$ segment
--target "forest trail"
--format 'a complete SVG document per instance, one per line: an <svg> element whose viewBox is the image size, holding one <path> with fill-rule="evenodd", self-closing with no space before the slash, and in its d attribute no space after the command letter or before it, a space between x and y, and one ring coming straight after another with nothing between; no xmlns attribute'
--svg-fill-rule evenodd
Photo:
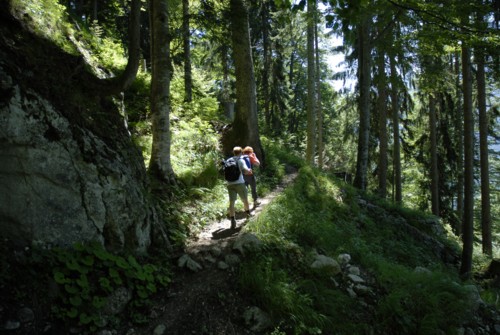
<svg viewBox="0 0 500 335"><path fill-rule="evenodd" d="M237 285L237 269L241 255L233 251L232 245L235 240L244 233L244 227L247 222L257 217L298 175L296 169L289 169L282 183L270 193L258 200L262 203L252 211L253 216L248 219L241 213L237 213L237 229L230 229L230 222L227 218L207 224L202 231L187 241L185 249L185 254L178 259L178 267L174 268L173 281L166 290L153 301L149 311L151 320L145 327L125 330L126 334L143 335L149 335L220 334L259 334L251 330L256 321L242 317L251 305L248 298L240 294ZM182 259L184 263L181 267Z"/></svg>
<svg viewBox="0 0 500 335"><path fill-rule="evenodd" d="M195 236L188 239L185 249L186 253L191 254L195 254L199 252L210 248L216 245L222 246L228 242L228 240L233 240L241 231L248 220L258 217L265 207L270 203L296 178L298 173L295 169L289 168L282 182L270 193L264 197L259 198L260 205L251 209L252 216L248 219L245 213L236 213L237 226L236 229L230 229L230 221L227 219L212 222L207 225Z"/></svg>

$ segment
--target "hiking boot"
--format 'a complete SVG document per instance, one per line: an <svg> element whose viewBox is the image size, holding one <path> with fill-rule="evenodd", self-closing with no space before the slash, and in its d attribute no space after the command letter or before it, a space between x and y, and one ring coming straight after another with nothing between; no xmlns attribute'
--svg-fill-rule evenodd
<svg viewBox="0 0 500 335"><path fill-rule="evenodd" d="M245 211L245 212L247 216L247 218L249 218L253 216L253 214L249 211L251 210L249 210Z"/></svg>
<svg viewBox="0 0 500 335"><path fill-rule="evenodd" d="M254 200L253 205L254 209L255 208L261 204L261 202L257 200Z"/></svg>
<svg viewBox="0 0 500 335"><path fill-rule="evenodd" d="M230 229L235 229L236 227L236 222L235 217L231 217L231 225Z"/></svg>

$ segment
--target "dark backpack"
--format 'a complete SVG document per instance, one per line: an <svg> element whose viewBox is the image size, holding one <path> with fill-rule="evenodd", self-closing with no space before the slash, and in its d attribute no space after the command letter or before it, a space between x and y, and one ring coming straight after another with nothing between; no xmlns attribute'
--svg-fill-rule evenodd
<svg viewBox="0 0 500 335"><path fill-rule="evenodd" d="M233 157L232 157L225 160L223 160L223 165L224 177L226 181L233 182L238 180L241 173L238 164L237 160Z"/></svg>

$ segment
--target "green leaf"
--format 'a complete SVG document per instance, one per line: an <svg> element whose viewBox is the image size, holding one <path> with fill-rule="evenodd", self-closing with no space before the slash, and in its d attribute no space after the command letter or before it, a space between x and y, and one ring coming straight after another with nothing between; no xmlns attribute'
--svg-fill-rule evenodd
<svg viewBox="0 0 500 335"><path fill-rule="evenodd" d="M67 284L64 286L66 291L67 292L71 294L77 294L80 290L79 291L78 287L71 285Z"/></svg>
<svg viewBox="0 0 500 335"><path fill-rule="evenodd" d="M79 319L81 324L86 325L93 321L93 317L87 314L87 313L83 313L81 314Z"/></svg>
<svg viewBox="0 0 500 335"><path fill-rule="evenodd" d="M74 248L76 251L80 251L81 252L85 250L85 246L82 243L78 242L74 244Z"/></svg>
<svg viewBox="0 0 500 335"><path fill-rule="evenodd" d="M109 268L109 273L110 277L114 278L119 277L120 277L119 273L116 269L112 268Z"/></svg>
<svg viewBox="0 0 500 335"><path fill-rule="evenodd" d="M101 297L97 296L94 296L92 302L92 306L96 308L96 309L100 309L104 307L105 306L107 301L106 298Z"/></svg>
<svg viewBox="0 0 500 335"><path fill-rule="evenodd" d="M154 273L157 269L154 265L150 264L146 264L143 268L143 269L146 273L150 273L150 274Z"/></svg>
<svg viewBox="0 0 500 335"><path fill-rule="evenodd" d="M66 267L71 270L80 272L81 267L79 263L73 258L66 260Z"/></svg>
<svg viewBox="0 0 500 335"><path fill-rule="evenodd" d="M54 273L54 280L59 284L64 284L69 282L69 280L67 279L63 273L58 271Z"/></svg>
<svg viewBox="0 0 500 335"><path fill-rule="evenodd" d="M140 265L137 261L133 256L128 256L128 258L127 259L130 264L134 267L139 270L140 268L141 270L141 267Z"/></svg>
<svg viewBox="0 0 500 335"><path fill-rule="evenodd" d="M78 310L75 308L71 308L70 310L66 312L66 315L70 318L76 318L78 314Z"/></svg>
<svg viewBox="0 0 500 335"><path fill-rule="evenodd" d="M92 255L88 255L84 257L83 257L81 261L84 265L86 265L90 267L94 264L94 257Z"/></svg>
<svg viewBox="0 0 500 335"><path fill-rule="evenodd" d="M101 278L100 277L99 282L102 288L108 291L108 292L112 291L112 287L110 281L106 278Z"/></svg>
<svg viewBox="0 0 500 335"><path fill-rule="evenodd" d="M126 270L131 268L129 263L123 258L122 257L118 257L116 260L116 265L121 268Z"/></svg>
<svg viewBox="0 0 500 335"><path fill-rule="evenodd" d="M97 248L96 250L95 248L93 252L96 257L102 261L110 260L111 258L109 253L101 248Z"/></svg>
<svg viewBox="0 0 500 335"><path fill-rule="evenodd" d="M155 293L156 293L157 290L156 285L155 285L152 283L148 283L146 286L146 287L150 292Z"/></svg>
<svg viewBox="0 0 500 335"><path fill-rule="evenodd" d="M142 299L144 299L148 298L149 295L146 290L142 287L140 287L137 292L138 296Z"/></svg>
<svg viewBox="0 0 500 335"><path fill-rule="evenodd" d="M76 281L79 286L83 288L85 288L89 287L89 283L86 274L81 274L79 278Z"/></svg>
<svg viewBox="0 0 500 335"><path fill-rule="evenodd" d="M81 306L82 302L82 299L78 296L73 296L69 298L69 300L71 304L72 305L76 307Z"/></svg>

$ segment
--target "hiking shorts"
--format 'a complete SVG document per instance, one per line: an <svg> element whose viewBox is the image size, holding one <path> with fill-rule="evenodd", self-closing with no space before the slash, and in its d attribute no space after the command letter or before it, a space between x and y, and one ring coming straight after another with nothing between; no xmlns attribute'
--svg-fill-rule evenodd
<svg viewBox="0 0 500 335"><path fill-rule="evenodd" d="M229 195L229 201L233 203L237 200L238 194L241 199L245 199L248 195L247 190L245 183L240 183L236 184L228 184L227 187Z"/></svg>

